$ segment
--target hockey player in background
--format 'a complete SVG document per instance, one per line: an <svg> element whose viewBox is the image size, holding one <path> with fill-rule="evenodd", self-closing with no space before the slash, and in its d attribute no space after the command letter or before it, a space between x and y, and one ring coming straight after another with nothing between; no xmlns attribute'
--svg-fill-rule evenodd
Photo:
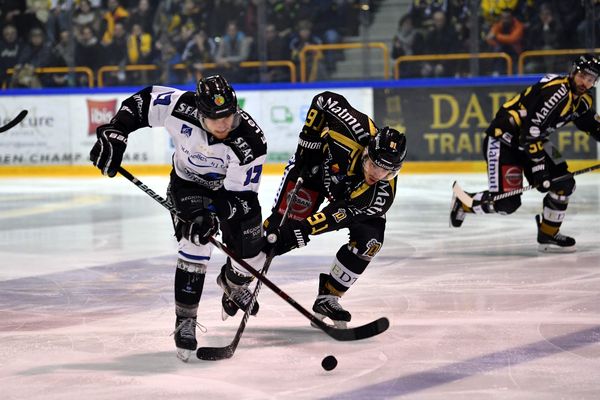
<svg viewBox="0 0 600 400"><path fill-rule="evenodd" d="M221 230L225 244L254 268L261 269L266 256L261 250L263 246L261 210L257 194L267 147L263 133L251 116L238 108L236 93L224 78L218 75L200 79L195 92L159 86L147 87L123 101L119 110L109 124L97 128L97 141L91 151L91 160L105 175L112 177L116 175L126 149L129 133L144 127L165 127L174 142L173 163L167 197L177 210L179 218L173 217L174 232L178 242L178 255L174 283L176 322L174 334L178 357L186 362L197 346L195 334L198 307L203 288L206 270L213 248L207 239ZM223 317L235 314L239 308L247 310L251 297L248 286L252 278L243 268L228 258L216 281L224 291L222 299ZM258 303L254 304L252 315L258 311Z"/></svg>
<svg viewBox="0 0 600 400"><path fill-rule="evenodd" d="M575 179L571 177L553 182L554 178L568 174L568 164L550 140L551 133L571 121L581 130L600 140L600 117L596 114L589 91L595 84L600 73L600 61L593 54L581 55L573 64L570 73L564 76L546 75L537 83L527 88L502 106L486 131L483 145L488 177L488 190L472 194L474 201L472 207L468 207L453 196L450 214L450 225L457 228L461 226L467 213L486 214L490 213L511 214L521 206L520 194L495 201L490 200L496 194L522 188L522 174L545 195L541 215L536 215L538 250L546 252L575 252L575 239L558 232L565 216L570 197L575 189Z"/></svg>
<svg viewBox="0 0 600 400"><path fill-rule="evenodd" d="M389 127L378 129L368 116L353 108L343 96L332 92L323 92L314 97L300 135L297 150L286 168L271 216L264 223L265 230L271 240L278 238L273 245L276 256L294 249L305 246L309 241L311 235L318 235L345 228L349 229L350 240L340 247L334 259L329 272L320 274L317 298L312 308L316 316L322 320L327 316L337 327L345 327L352 315L339 304L339 299L362 274L383 244L386 221L385 216L394 201L397 177L406 155L406 142L405 135ZM283 226L279 227L288 196L300 175L304 180L295 208ZM320 209L326 198L329 203Z"/></svg>

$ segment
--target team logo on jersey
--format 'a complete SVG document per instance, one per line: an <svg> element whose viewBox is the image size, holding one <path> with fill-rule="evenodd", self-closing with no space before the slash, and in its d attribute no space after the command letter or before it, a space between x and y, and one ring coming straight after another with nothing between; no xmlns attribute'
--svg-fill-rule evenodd
<svg viewBox="0 0 600 400"><path fill-rule="evenodd" d="M201 174L191 169L186 167L184 170L186 176L191 180L195 182L208 189L215 190L222 187L225 176L226 175L215 173Z"/></svg>
<svg viewBox="0 0 600 400"><path fill-rule="evenodd" d="M183 123L180 133L186 136L186 137L190 137L192 133L192 127L188 126L184 124Z"/></svg>
<svg viewBox="0 0 600 400"><path fill-rule="evenodd" d="M309 189L301 188L298 192L291 207L289 218L296 220L301 220L308 217L312 212L318 196L317 192ZM287 207L287 196L284 196L278 210L282 215ZM294 186L294 182L289 180L284 193L290 193Z"/></svg>
<svg viewBox="0 0 600 400"><path fill-rule="evenodd" d="M87 99L88 117L89 122L88 127L88 135L96 135L96 129L101 125L109 123L111 119L116 113L117 101L116 99L104 101L92 100Z"/></svg>
<svg viewBox="0 0 600 400"><path fill-rule="evenodd" d="M223 159L216 157L210 157L205 155L201 153L194 153L189 155L188 160L189 163L197 167L204 168L225 168Z"/></svg>
<svg viewBox="0 0 600 400"><path fill-rule="evenodd" d="M382 246L382 243L378 241L375 239L370 239L366 246L367 248L363 255L369 257L373 257L378 253Z"/></svg>
<svg viewBox="0 0 600 400"><path fill-rule="evenodd" d="M337 212L333 214L333 217L336 223L338 223L345 219L346 219L347 215L345 210L343 208L339 208Z"/></svg>
<svg viewBox="0 0 600 400"><path fill-rule="evenodd" d="M503 183L503 188L505 191L509 191L521 188L523 182L522 173L522 169L518 166L508 165L502 167Z"/></svg>
<svg viewBox="0 0 600 400"><path fill-rule="evenodd" d="M292 211L294 214L301 215L312 209L313 201L313 197L310 192L305 189L300 189L295 198L292 207Z"/></svg>
<svg viewBox="0 0 600 400"><path fill-rule="evenodd" d="M215 105L220 106L224 104L225 103L225 99L222 95L218 94L215 94L213 98L214 103Z"/></svg>

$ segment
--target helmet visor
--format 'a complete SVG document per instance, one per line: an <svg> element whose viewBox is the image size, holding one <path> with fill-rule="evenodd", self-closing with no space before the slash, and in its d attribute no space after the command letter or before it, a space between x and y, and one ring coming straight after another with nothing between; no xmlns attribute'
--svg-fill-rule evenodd
<svg viewBox="0 0 600 400"><path fill-rule="evenodd" d="M402 165L395 169L387 169L377 165L373 162L368 154L367 147L364 151L363 162L363 169L364 175L372 180L378 181L385 180L390 180L394 178L398 175Z"/></svg>

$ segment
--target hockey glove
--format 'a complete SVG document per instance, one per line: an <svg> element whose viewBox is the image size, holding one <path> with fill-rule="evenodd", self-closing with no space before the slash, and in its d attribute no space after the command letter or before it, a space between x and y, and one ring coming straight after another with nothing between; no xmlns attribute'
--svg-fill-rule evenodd
<svg viewBox="0 0 600 400"><path fill-rule="evenodd" d="M349 194L350 188L349 182L350 180L348 176L343 174L330 174L329 179L325 179L324 185L326 190L328 199L331 201L341 200L346 199Z"/></svg>
<svg viewBox="0 0 600 400"><path fill-rule="evenodd" d="M268 235L267 240L269 243L265 249L268 254L269 250L269 247L272 247L275 255L282 255L296 248L304 247L309 241L309 227L305 225L302 221L288 220L288 221Z"/></svg>
<svg viewBox="0 0 600 400"><path fill-rule="evenodd" d="M549 172L543 160L532 167L532 178L533 182L532 183L540 193L546 193L550 189L551 183L551 177Z"/></svg>
<svg viewBox="0 0 600 400"><path fill-rule="evenodd" d="M208 242L210 237L216 234L219 229L219 221L215 212L206 209L192 221L181 223L180 227L181 231L181 236L185 238L196 245L206 245Z"/></svg>
<svg viewBox="0 0 600 400"><path fill-rule="evenodd" d="M112 124L106 124L98 127L96 132L97 136L97 140L90 152L90 159L96 167L100 169L103 175L114 177L117 173L118 168L120 167L127 144L127 135Z"/></svg>

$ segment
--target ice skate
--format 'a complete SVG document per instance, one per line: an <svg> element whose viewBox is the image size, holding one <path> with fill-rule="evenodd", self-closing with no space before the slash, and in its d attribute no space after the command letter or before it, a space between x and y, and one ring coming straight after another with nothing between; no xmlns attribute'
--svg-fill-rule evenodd
<svg viewBox="0 0 600 400"><path fill-rule="evenodd" d="M324 274L320 274L319 293L312 308L314 312L315 317L322 321L327 317L330 319L337 328L346 328L348 323L351 319L351 314L343 308L339 303L340 296L331 293L326 287L328 275Z"/></svg>
<svg viewBox="0 0 600 400"><path fill-rule="evenodd" d="M197 323L195 318L178 317L176 318L175 331L173 332L177 351L178 358L185 362L187 362L197 347L197 342L195 333Z"/></svg>
<svg viewBox="0 0 600 400"><path fill-rule="evenodd" d="M457 228L461 227L461 226L464 221L466 214L463 207L463 203L458 199L453 192L451 203L450 218L450 226Z"/></svg>
<svg viewBox="0 0 600 400"><path fill-rule="evenodd" d="M240 285L236 285L226 278L225 272L228 264L226 263L222 268L221 272L217 278L217 284L223 289L224 293L222 297L222 319L225 320L230 316L234 316L240 308L245 312L248 308L252 299L252 293L248 288L250 281L249 279L247 283ZM257 300L252 307L251 315L256 315L259 309L259 305Z"/></svg>
<svg viewBox="0 0 600 400"><path fill-rule="evenodd" d="M538 229L538 234L537 238L538 244L538 251L542 252L557 253L568 253L576 251L576 242L574 238L562 234L558 232L552 236L541 231L541 215L535 215L536 222Z"/></svg>

